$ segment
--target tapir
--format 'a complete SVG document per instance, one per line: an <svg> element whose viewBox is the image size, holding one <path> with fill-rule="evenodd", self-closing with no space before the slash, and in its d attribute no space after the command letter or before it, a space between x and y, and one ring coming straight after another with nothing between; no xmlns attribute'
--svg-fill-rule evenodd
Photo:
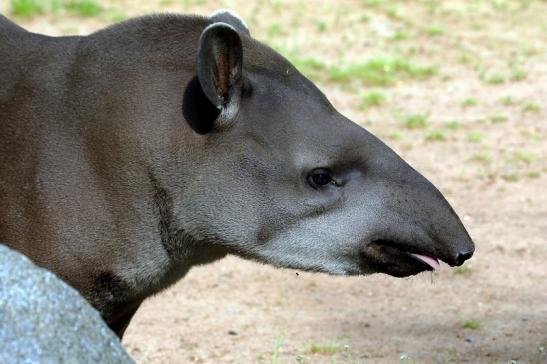
<svg viewBox="0 0 547 364"><path fill-rule="evenodd" d="M191 267L215 261L229 254L281 267L339 275L363 275L380 272L400 278L437 268L441 260L453 267L473 256L474 244L462 223L442 194L425 178L376 137L338 112L322 92L281 55L252 37L243 19L228 11L217 11L208 17L177 15L152 15L129 20L85 36L52 37L29 32L2 16L0 21L0 241L30 257L37 264L52 271L82 293L120 338L142 301L182 278Z"/></svg>

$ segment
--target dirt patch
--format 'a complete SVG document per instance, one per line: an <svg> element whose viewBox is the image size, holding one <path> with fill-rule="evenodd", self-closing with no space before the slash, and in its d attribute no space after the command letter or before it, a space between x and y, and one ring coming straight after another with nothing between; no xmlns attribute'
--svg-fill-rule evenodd
<svg viewBox="0 0 547 364"><path fill-rule="evenodd" d="M161 1L138 4L126 1L103 1L101 14L89 18L62 9L15 20L33 30L53 34L86 33L125 17L156 11L196 12L204 15L219 7L232 7L247 19L254 35L287 55L318 83L338 109L379 136L440 188L463 220L477 244L476 256L463 268L401 280L384 276L341 278L275 269L231 257L208 266L195 268L177 285L145 302L128 329L124 343L133 357L141 363L296 363L504 363L515 360L521 363L547 363L547 328L547 27L544 19L547 9L545 1L414 1L410 2L364 1L319 2L257 1L242 5L232 1ZM435 67L435 73L422 77L411 69L404 74L396 74L389 85L376 84L368 75L355 73L342 80L332 76L368 60L387 58L407 61L407 66ZM417 114L424 121L414 128L407 120ZM379 97L366 96L371 92L379 93Z"/></svg>

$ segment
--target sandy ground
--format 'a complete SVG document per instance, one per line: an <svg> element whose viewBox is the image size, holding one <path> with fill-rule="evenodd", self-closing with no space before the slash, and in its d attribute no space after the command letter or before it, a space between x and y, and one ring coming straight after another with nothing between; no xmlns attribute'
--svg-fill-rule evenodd
<svg viewBox="0 0 547 364"><path fill-rule="evenodd" d="M10 17L33 30L53 34L86 33L123 17L163 10L206 14L218 7L234 8L247 19L256 37L288 53L320 58L329 64L365 59L377 54L393 54L438 67L438 74L425 80L402 80L389 88L368 87L360 83L339 84L319 75L315 79L339 110L378 135L441 189L463 220L476 243L476 253L465 269L453 270L445 266L439 273L404 279L380 276L344 278L276 269L231 257L210 265L193 269L188 276L170 289L146 301L133 320L122 343L139 363L510 363L547 363L547 21L546 1L427 1L397 2L375 1L305 2L165 1L140 2L104 1L102 15L90 19L67 13L39 15L31 18ZM361 92L373 89L386 95L386 104L364 110L359 107ZM407 114L425 114L430 122L426 128L408 130L400 120ZM490 78L499 73L511 75L518 69L525 74L500 83ZM443 131L443 140L431 140L433 131ZM394 41L396 32L407 34L405 39ZM472 97L474 106L462 105ZM7 2L0 8L9 15Z"/></svg>

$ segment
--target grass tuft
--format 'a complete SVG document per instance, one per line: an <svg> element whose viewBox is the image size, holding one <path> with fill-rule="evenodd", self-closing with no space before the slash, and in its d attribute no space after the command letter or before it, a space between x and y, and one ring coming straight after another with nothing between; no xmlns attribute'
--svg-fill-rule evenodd
<svg viewBox="0 0 547 364"><path fill-rule="evenodd" d="M45 11L44 5L42 0L11 0L10 4L11 6L11 14L15 16L22 17L30 17L41 14Z"/></svg>
<svg viewBox="0 0 547 364"><path fill-rule="evenodd" d="M481 142L483 138L482 134L478 132L470 132L467 137L468 141L475 143Z"/></svg>
<svg viewBox="0 0 547 364"><path fill-rule="evenodd" d="M527 72L523 70L513 70L510 77L511 81L521 81L526 79L527 77Z"/></svg>
<svg viewBox="0 0 547 364"><path fill-rule="evenodd" d="M431 26L427 28L424 31L426 35L431 37L440 36L444 34L444 30L440 27L438 26Z"/></svg>
<svg viewBox="0 0 547 364"><path fill-rule="evenodd" d="M407 40L410 38L408 34L402 31L397 31L393 36L389 38L391 40L396 42L401 41Z"/></svg>
<svg viewBox="0 0 547 364"><path fill-rule="evenodd" d="M461 266L459 267L455 267L453 270L453 274L456 275L467 277L471 276L473 273L474 272L473 269L467 266Z"/></svg>
<svg viewBox="0 0 547 364"><path fill-rule="evenodd" d="M514 160L518 162L522 162L528 164L529 164L536 160L537 158L538 157L534 154L530 152L523 151L519 151L514 154Z"/></svg>
<svg viewBox="0 0 547 364"><path fill-rule="evenodd" d="M518 101L513 98L514 97L509 96L505 96L500 99L500 103L505 106L513 106L518 104Z"/></svg>
<svg viewBox="0 0 547 364"><path fill-rule="evenodd" d="M507 116L503 115L495 115L490 118L491 122L496 123L503 123L508 121L510 119Z"/></svg>
<svg viewBox="0 0 547 364"><path fill-rule="evenodd" d="M342 83L356 80L371 86L390 86L401 80L408 79L412 79L423 80L437 74L437 68L429 66L421 66L413 64L401 58L376 58L363 63L337 67L332 67L329 71L329 79L334 82L338 82Z"/></svg>
<svg viewBox="0 0 547 364"><path fill-rule="evenodd" d="M462 107L473 107L478 105L479 103L478 99L474 98L467 98L463 100L462 101L460 104Z"/></svg>
<svg viewBox="0 0 547 364"><path fill-rule="evenodd" d="M428 126L428 122L427 115L419 114L412 114L414 115L409 115L405 117L404 116L403 122L404 126L409 129L418 129L425 128Z"/></svg>
<svg viewBox="0 0 547 364"><path fill-rule="evenodd" d="M446 140L446 138L444 132L437 130L436 131L432 131L426 136L426 140L429 141L442 141Z"/></svg>
<svg viewBox="0 0 547 364"><path fill-rule="evenodd" d="M309 352L313 354L333 354L345 351L349 349L349 346L334 342L329 342L325 343L321 343L319 344L314 343L310 345Z"/></svg>
<svg viewBox="0 0 547 364"><path fill-rule="evenodd" d="M495 74L488 75L484 75L481 77L484 82L491 85L497 85L505 83L507 80L505 75L498 73L493 73Z"/></svg>
<svg viewBox="0 0 547 364"><path fill-rule="evenodd" d="M360 109L366 109L374 107L378 107L384 105L386 101L386 97L384 94L377 92L369 92L362 95L360 106L359 104Z"/></svg>
<svg viewBox="0 0 547 364"><path fill-rule="evenodd" d="M68 12L83 16L89 17L98 15L103 9L97 0L51 0L47 1L43 0L11 0L11 12L14 16L27 17L43 14L47 12L56 13L63 9Z"/></svg>
<svg viewBox="0 0 547 364"><path fill-rule="evenodd" d="M284 344L284 340L280 338L278 338L275 343L274 349L272 350L271 363L273 364L277 364L279 359L279 353Z"/></svg>
<svg viewBox="0 0 547 364"><path fill-rule="evenodd" d="M480 322L479 322L475 320L469 320L461 323L461 327L465 329L468 329L475 330L480 328Z"/></svg>
<svg viewBox="0 0 547 364"><path fill-rule="evenodd" d="M283 29L283 27L278 23L272 23L267 27L266 31L269 38L274 38L282 36L284 32Z"/></svg>
<svg viewBox="0 0 547 364"><path fill-rule="evenodd" d="M90 17L98 15L102 10L102 8L96 0L70 0L65 3L65 8L69 11L85 17Z"/></svg>
<svg viewBox="0 0 547 364"><path fill-rule="evenodd" d="M458 121L450 121L446 124L446 128L452 130L456 130L460 129L461 125Z"/></svg>
<svg viewBox="0 0 547 364"><path fill-rule="evenodd" d="M531 179L536 179L540 177L541 175L541 173L536 171L531 171L527 173L526 176L527 177Z"/></svg>
<svg viewBox="0 0 547 364"><path fill-rule="evenodd" d="M363 0L361 1L364 6L372 7L376 7L383 4L384 2L384 0Z"/></svg>
<svg viewBox="0 0 547 364"><path fill-rule="evenodd" d="M325 32L327 29L327 24L323 21L316 21L316 28L318 32Z"/></svg>
<svg viewBox="0 0 547 364"><path fill-rule="evenodd" d="M393 132L387 135L387 137L388 139L393 140L401 140L402 138L402 134L399 132Z"/></svg>
<svg viewBox="0 0 547 364"><path fill-rule="evenodd" d="M525 103L522 109L523 112L539 113L540 109L540 107L538 104L532 103Z"/></svg>

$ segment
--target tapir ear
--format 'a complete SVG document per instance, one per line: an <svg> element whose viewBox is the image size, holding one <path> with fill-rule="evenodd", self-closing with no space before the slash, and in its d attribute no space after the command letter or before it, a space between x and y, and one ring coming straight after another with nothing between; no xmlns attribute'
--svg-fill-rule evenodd
<svg viewBox="0 0 547 364"><path fill-rule="evenodd" d="M207 98L219 112L218 116L214 122L214 128L222 128L230 124L235 118L239 110L242 91L242 67L243 57L241 40L236 30L230 25L223 23L215 23L208 26L202 33L199 41L197 73L199 82L204 93Z"/></svg>

